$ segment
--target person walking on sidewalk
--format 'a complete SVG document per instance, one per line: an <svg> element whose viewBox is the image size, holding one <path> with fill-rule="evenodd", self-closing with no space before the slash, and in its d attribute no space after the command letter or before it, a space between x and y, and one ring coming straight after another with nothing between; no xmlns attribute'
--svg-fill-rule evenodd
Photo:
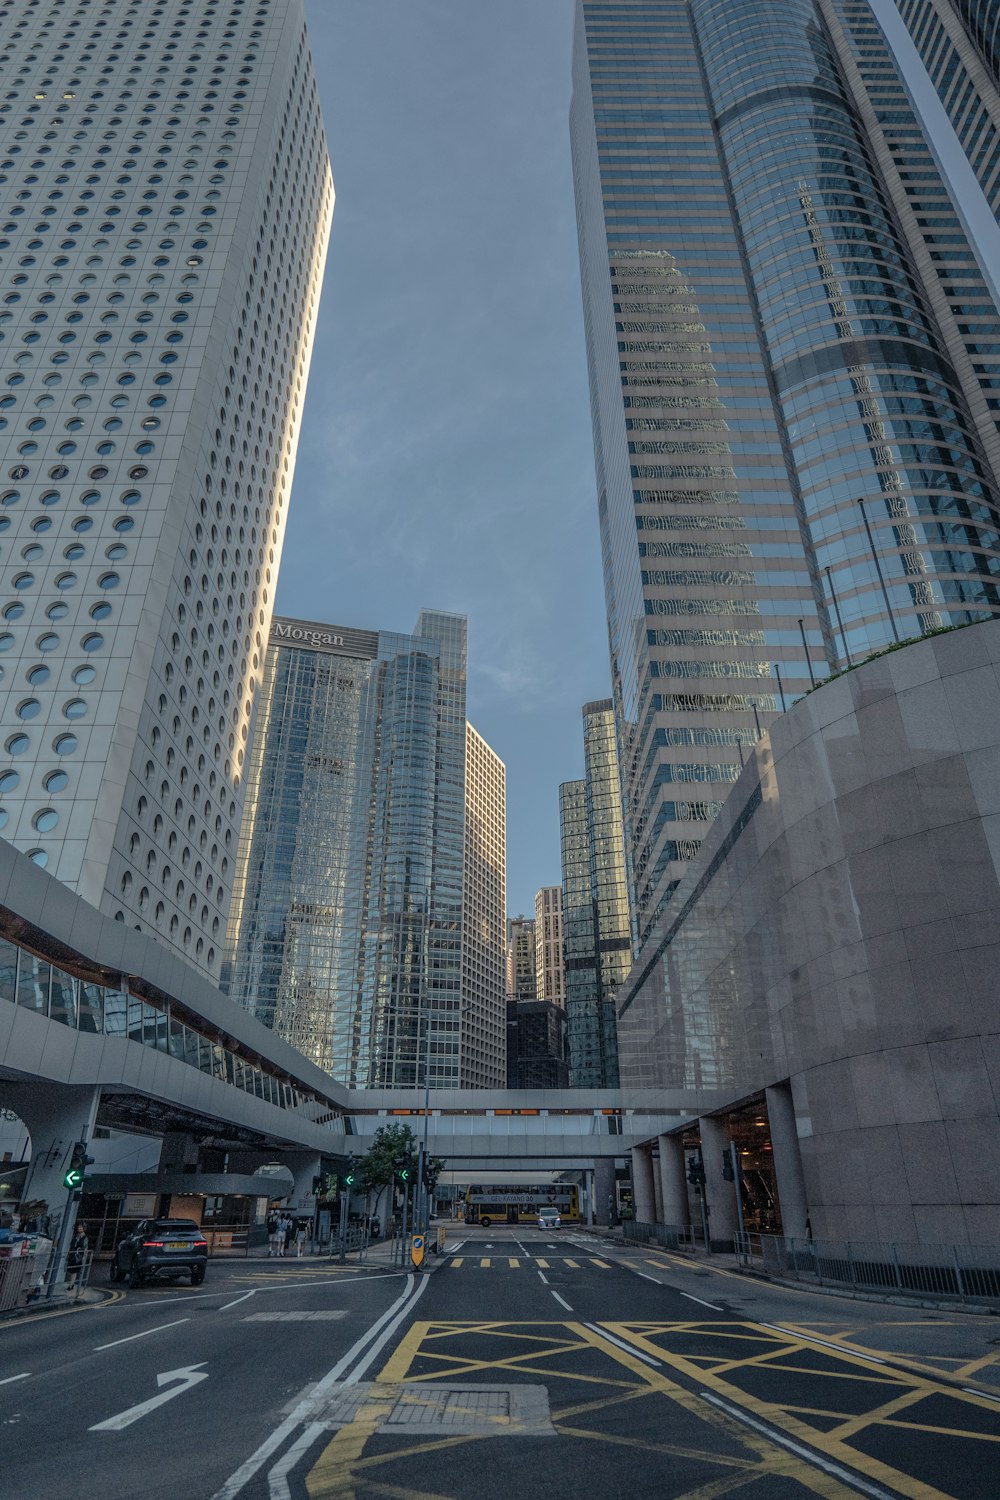
<svg viewBox="0 0 1000 1500"><path fill-rule="evenodd" d="M272 1213L267 1220L268 1241L269 1245L268 1252L269 1258L279 1256L283 1242L283 1230L281 1216L277 1213Z"/></svg>
<svg viewBox="0 0 1000 1500"><path fill-rule="evenodd" d="M86 1265L89 1248L89 1238L83 1223L77 1222L71 1242L67 1259L67 1291L73 1293L77 1291Z"/></svg>
<svg viewBox="0 0 1000 1500"><path fill-rule="evenodd" d="M294 1237L296 1250L296 1257L301 1258L307 1234L307 1226L305 1220L296 1220Z"/></svg>

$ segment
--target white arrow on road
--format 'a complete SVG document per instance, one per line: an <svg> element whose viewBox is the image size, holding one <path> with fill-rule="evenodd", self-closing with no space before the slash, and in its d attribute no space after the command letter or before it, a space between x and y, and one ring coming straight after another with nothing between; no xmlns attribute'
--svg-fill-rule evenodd
<svg viewBox="0 0 1000 1500"><path fill-rule="evenodd" d="M157 1385L162 1387L174 1382L180 1382L159 1395L126 1410L90 1428L89 1431L120 1431L208 1377L207 1371L202 1371L200 1364L157 1374Z"/></svg>

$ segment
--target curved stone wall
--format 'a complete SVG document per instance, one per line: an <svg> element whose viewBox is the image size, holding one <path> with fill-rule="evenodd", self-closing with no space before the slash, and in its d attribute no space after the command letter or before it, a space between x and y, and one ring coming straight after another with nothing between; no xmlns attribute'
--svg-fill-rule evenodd
<svg viewBox="0 0 1000 1500"><path fill-rule="evenodd" d="M623 993L619 1013L622 1085L705 1089L706 1107L789 1078L813 1232L836 1238L995 1244L1000 1234L1000 662L1000 623L988 622L921 641L873 660L804 697L761 741Z"/></svg>

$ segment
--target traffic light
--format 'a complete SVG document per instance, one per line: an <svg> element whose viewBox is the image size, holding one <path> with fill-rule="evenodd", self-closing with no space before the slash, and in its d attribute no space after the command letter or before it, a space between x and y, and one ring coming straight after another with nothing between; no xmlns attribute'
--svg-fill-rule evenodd
<svg viewBox="0 0 1000 1500"><path fill-rule="evenodd" d="M312 1194L317 1198L321 1196L323 1185L323 1179L322 1175L315 1175L312 1180Z"/></svg>
<svg viewBox="0 0 1000 1500"><path fill-rule="evenodd" d="M687 1180L691 1184L700 1187L704 1185L706 1178L705 1170L698 1155L693 1155L688 1158Z"/></svg>
<svg viewBox="0 0 1000 1500"><path fill-rule="evenodd" d="M70 1164L63 1177L63 1184L66 1189L72 1191L81 1188L84 1181L86 1167L94 1163L94 1158L87 1154L87 1144L84 1140L73 1144L70 1160Z"/></svg>
<svg viewBox="0 0 1000 1500"><path fill-rule="evenodd" d="M410 1183L412 1176L412 1167L409 1157L401 1157L396 1159L394 1165L397 1178L404 1186Z"/></svg>
<svg viewBox="0 0 1000 1500"><path fill-rule="evenodd" d="M356 1158L352 1155L349 1160L346 1171L343 1176L343 1185L349 1189L354 1187L357 1179L357 1167Z"/></svg>

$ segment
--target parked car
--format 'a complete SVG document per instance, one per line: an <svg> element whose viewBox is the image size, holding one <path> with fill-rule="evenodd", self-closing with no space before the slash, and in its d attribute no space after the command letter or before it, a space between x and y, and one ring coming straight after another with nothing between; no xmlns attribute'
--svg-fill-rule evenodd
<svg viewBox="0 0 1000 1500"><path fill-rule="evenodd" d="M110 1280L117 1283L126 1280L132 1288L161 1274L171 1275L188 1271L192 1285L200 1285L205 1279L208 1252L207 1241L199 1226L193 1221L185 1219L152 1219L144 1221L120 1240L115 1250L110 1270Z"/></svg>
<svg viewBox="0 0 1000 1500"><path fill-rule="evenodd" d="M539 1229L548 1230L558 1230L561 1226L561 1218L558 1210L553 1207L541 1207L538 1212L537 1225Z"/></svg>

